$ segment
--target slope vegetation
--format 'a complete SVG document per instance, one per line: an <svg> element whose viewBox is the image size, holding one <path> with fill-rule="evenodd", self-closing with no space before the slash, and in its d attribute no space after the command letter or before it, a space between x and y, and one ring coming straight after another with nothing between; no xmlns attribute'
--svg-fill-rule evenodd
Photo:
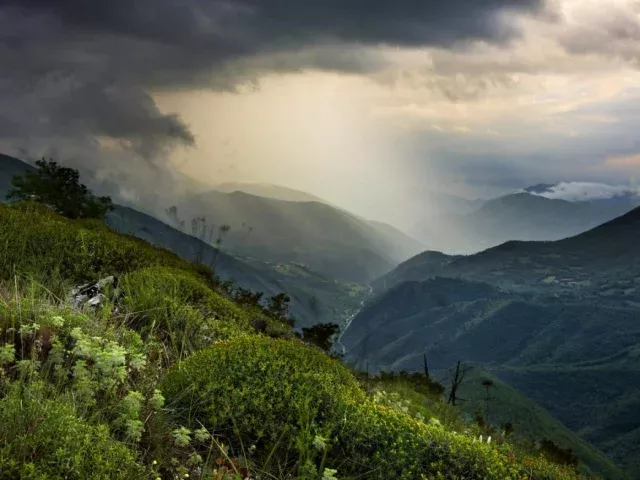
<svg viewBox="0 0 640 480"><path fill-rule="evenodd" d="M343 364L300 341L277 312L233 303L218 286L210 271L139 239L117 233L97 221L68 221L41 205L22 203L0 207L0 415L0 467L3 477L48 479L263 478L319 480L323 478L411 479L420 478L474 479L576 479L576 473L513 448L508 442L479 443L473 434L458 433L414 413L411 398L399 408L369 393ZM69 286L108 274L119 276L117 291L107 291L97 307L71 305L65 299ZM262 316L265 328L257 330L252 320Z"/></svg>
<svg viewBox="0 0 640 480"><path fill-rule="evenodd" d="M633 412L640 411L640 361L637 353L640 346L640 253L634 240L640 238L640 208L575 237L553 242L509 242L472 256L448 256L434 252L427 252L415 257L373 284L380 294L355 317L341 339L351 360L372 369L420 369L424 352L436 368L446 368L459 359L481 364L541 404L564 424L601 449L611 458L637 475L640 470L640 448L637 442L640 420Z"/></svg>

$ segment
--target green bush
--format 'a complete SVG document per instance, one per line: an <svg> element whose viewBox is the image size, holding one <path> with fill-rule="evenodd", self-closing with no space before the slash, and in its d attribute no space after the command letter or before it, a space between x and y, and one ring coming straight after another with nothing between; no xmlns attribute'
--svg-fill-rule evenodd
<svg viewBox="0 0 640 480"><path fill-rule="evenodd" d="M135 454L123 444L111 438L107 425L91 425L77 416L73 407L62 398L52 399L44 394L44 385L40 383L28 385L15 383L6 397L0 399L0 478L26 478L35 480L80 479L114 479L131 480L149 478L146 470L136 462Z"/></svg>
<svg viewBox="0 0 640 480"><path fill-rule="evenodd" d="M437 424L426 424L396 409L368 401L358 406L337 433L337 441L331 453L332 458L339 460L338 470L349 475L372 479L398 479L489 480L525 479L532 480L568 480L579 478L573 471L535 458L519 458L508 444L497 445L484 443L472 437L450 431Z"/></svg>
<svg viewBox="0 0 640 480"><path fill-rule="evenodd" d="M343 365L316 349L307 347L296 341L269 338L258 336L247 337L221 342L206 350L197 353L172 369L164 380L162 390L170 404L174 406L180 418L192 427L201 422L210 430L225 433L250 445L261 439L275 441L283 435L290 440L300 430L309 426L300 421L306 416L317 425L330 428L344 416L346 406L364 400L364 395L353 376Z"/></svg>

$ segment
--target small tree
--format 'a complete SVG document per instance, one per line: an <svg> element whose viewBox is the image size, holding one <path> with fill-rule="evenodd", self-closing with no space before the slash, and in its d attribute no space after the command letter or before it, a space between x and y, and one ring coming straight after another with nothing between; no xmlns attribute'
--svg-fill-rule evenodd
<svg viewBox="0 0 640 480"><path fill-rule="evenodd" d="M14 188L7 194L7 200L33 200L47 205L63 216L74 219L89 218L104 219L108 211L113 210L113 205L110 197L95 197L84 184L79 183L79 172L74 169L60 166L52 160L47 161L43 159L36 161L37 171L14 176L11 182Z"/></svg>
<svg viewBox="0 0 640 480"><path fill-rule="evenodd" d="M302 339L317 346L326 352L330 351L332 344L332 338L339 330L339 325L332 323L319 323L307 328L302 328Z"/></svg>
<svg viewBox="0 0 640 480"><path fill-rule="evenodd" d="M294 320L289 314L289 304L291 300L289 296L284 293L280 293L276 295L269 298L267 308L265 309L267 314L277 319L285 322L293 326L294 324Z"/></svg>

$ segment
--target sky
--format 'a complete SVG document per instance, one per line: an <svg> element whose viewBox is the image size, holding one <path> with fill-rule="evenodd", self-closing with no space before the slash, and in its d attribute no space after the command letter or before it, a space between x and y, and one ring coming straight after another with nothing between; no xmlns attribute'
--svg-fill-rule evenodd
<svg viewBox="0 0 640 480"><path fill-rule="evenodd" d="M206 182L244 181L273 183L308 191L361 215L407 228L431 210L433 195L443 193L483 199L538 183L575 182L579 185L602 183L618 188L639 188L640 164L640 0L328 0L321 2L290 0L117 0L97 3L80 0L4 0L0 8L0 151L31 160L46 155L85 171L126 198L135 199L144 188L173 193L180 171Z"/></svg>

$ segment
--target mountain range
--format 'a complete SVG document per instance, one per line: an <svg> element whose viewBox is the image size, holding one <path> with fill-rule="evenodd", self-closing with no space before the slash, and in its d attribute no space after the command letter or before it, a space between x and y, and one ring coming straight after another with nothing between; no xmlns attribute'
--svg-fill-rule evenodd
<svg viewBox="0 0 640 480"><path fill-rule="evenodd" d="M412 235L425 243L429 249L454 254L465 254L474 253L513 240L558 240L579 234L627 212L640 204L640 197L632 192L609 197L578 201L571 201L560 198L549 198L556 185L542 184L530 187L522 191L502 196L491 200L474 202L467 210L455 212L446 211L438 215L432 216L417 225Z"/></svg>
<svg viewBox="0 0 640 480"><path fill-rule="evenodd" d="M239 191L228 193L212 190L184 198L179 208L186 218L205 217L217 225L229 225L230 229L224 240L223 249L237 255L265 261L288 262L293 261L301 263L326 276L342 281L365 283L390 270L402 261L422 250L422 245L396 229L374 222L368 222L357 216L317 201L305 202L286 201L258 196Z"/></svg>
<svg viewBox="0 0 640 480"><path fill-rule="evenodd" d="M580 235L554 242L530 242L512 241L471 256L450 256L435 252L424 252L372 283L377 296L365 305L340 338L351 361L370 370L420 370L425 353L432 368L443 369L460 360L474 363L531 397L565 425L596 446L638 478L640 470L640 251L637 246L640 235L640 207L628 213Z"/></svg>

